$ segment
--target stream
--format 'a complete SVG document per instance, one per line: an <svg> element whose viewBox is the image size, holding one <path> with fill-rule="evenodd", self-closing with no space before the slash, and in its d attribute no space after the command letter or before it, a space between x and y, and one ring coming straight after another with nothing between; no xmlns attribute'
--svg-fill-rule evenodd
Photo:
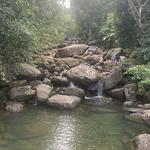
<svg viewBox="0 0 150 150"><path fill-rule="evenodd" d="M149 133L149 128L144 124L131 121L125 119L125 113L120 109L120 105L111 105L103 107L99 107L88 105L82 104L80 107L73 111L64 111L55 109L45 106L29 106L25 108L23 112L17 113L1 112L0 119L0 150L131 150L131 144L130 140L139 134L145 133Z"/></svg>

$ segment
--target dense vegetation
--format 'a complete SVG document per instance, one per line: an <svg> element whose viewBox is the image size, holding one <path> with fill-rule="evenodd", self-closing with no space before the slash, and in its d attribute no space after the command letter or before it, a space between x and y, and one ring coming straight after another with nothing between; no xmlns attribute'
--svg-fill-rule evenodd
<svg viewBox="0 0 150 150"><path fill-rule="evenodd" d="M79 37L87 42L92 41L97 44L104 48L110 48L117 47L128 48L132 49L143 57L143 62L145 66L138 66L130 69L129 72L132 70L137 70L131 73L137 77L138 71L140 75L141 69L139 68L143 68L150 62L150 1L148 0L87 0L70 0L71 4L71 9L67 9L64 5L65 0L12 0L1 0L0 3L0 72L0 78L3 79L7 76L10 76L10 72L14 71L13 67L16 63L30 60L33 52L36 50L40 50L43 48L51 46L61 41L65 38L74 36ZM145 82L149 83L150 79L148 77L146 80L142 78ZM148 71L150 67L146 67Z"/></svg>

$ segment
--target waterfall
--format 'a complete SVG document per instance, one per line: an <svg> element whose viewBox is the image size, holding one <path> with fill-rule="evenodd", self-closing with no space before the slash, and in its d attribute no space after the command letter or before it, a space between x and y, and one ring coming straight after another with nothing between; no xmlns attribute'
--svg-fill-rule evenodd
<svg viewBox="0 0 150 150"><path fill-rule="evenodd" d="M90 91L97 91L96 97L97 96L103 96L103 80L99 80L98 82L92 85L87 89Z"/></svg>
<svg viewBox="0 0 150 150"><path fill-rule="evenodd" d="M74 88L76 87L74 83L71 81L70 80L69 87Z"/></svg>
<svg viewBox="0 0 150 150"><path fill-rule="evenodd" d="M103 86L104 84L102 80L99 80L97 86L97 96L103 96Z"/></svg>

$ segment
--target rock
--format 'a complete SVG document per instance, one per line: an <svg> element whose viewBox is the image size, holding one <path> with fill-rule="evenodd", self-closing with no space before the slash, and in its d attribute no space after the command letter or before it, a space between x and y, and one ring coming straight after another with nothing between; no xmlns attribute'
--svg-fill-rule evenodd
<svg viewBox="0 0 150 150"><path fill-rule="evenodd" d="M74 96L60 95L55 95L51 97L48 99L48 104L51 106L53 106L57 108L66 109L73 109L77 107L81 102L81 99L78 97Z"/></svg>
<svg viewBox="0 0 150 150"><path fill-rule="evenodd" d="M113 89L109 91L108 90L108 95L116 99L118 99L122 101L126 98L125 97L124 88L119 88L117 89Z"/></svg>
<svg viewBox="0 0 150 150"><path fill-rule="evenodd" d="M126 101L130 101L134 103L135 101L136 103L136 97L137 85L133 83L131 84L126 84L124 89L126 100Z"/></svg>
<svg viewBox="0 0 150 150"><path fill-rule="evenodd" d="M6 105L5 110L11 112L19 112L23 111L23 104L16 102L8 102Z"/></svg>
<svg viewBox="0 0 150 150"><path fill-rule="evenodd" d="M78 59L76 59L68 57L69 58L61 58L62 61L68 66L69 66L69 68L75 67L76 66L80 64L82 62Z"/></svg>
<svg viewBox="0 0 150 150"><path fill-rule="evenodd" d="M102 62L103 58L101 55L90 55L92 56L88 56L84 58L85 62L86 62L91 65L93 65L99 62Z"/></svg>
<svg viewBox="0 0 150 150"><path fill-rule="evenodd" d="M122 70L120 68L116 68L112 70L110 71L112 72L108 73L110 74L105 77L104 78L104 89L107 90L111 89L116 86L116 85L122 81L123 77Z"/></svg>
<svg viewBox="0 0 150 150"><path fill-rule="evenodd" d="M12 84L11 82L9 86L12 88L12 87L25 86L27 84L27 80L15 80L17 81L13 81Z"/></svg>
<svg viewBox="0 0 150 150"><path fill-rule="evenodd" d="M76 96L82 98L86 95L85 94L84 90L81 89L76 87L71 87L67 88L64 88L59 91L59 94L72 96Z"/></svg>
<svg viewBox="0 0 150 150"><path fill-rule="evenodd" d="M9 95L10 95L11 100L23 101L32 99L35 95L35 90L33 90L32 91L31 86L20 86L22 87L17 87L11 88Z"/></svg>
<svg viewBox="0 0 150 150"><path fill-rule="evenodd" d="M56 53L55 57L59 58L63 58L76 56L83 55L89 46L84 44L75 44L68 46L64 48L58 49Z"/></svg>
<svg viewBox="0 0 150 150"><path fill-rule="evenodd" d="M47 78L44 78L43 81L44 84L52 86L51 80Z"/></svg>
<svg viewBox="0 0 150 150"><path fill-rule="evenodd" d="M73 68L68 71L67 72L66 74L68 77L69 78L76 83L77 82L79 84L83 85L87 86L85 85L90 85L90 84L99 80L100 79L100 75L99 74L96 70L89 66L84 64L80 64L80 65Z"/></svg>
<svg viewBox="0 0 150 150"><path fill-rule="evenodd" d="M51 79L52 84L55 86L67 86L69 83L68 79L65 77L57 76L53 76Z"/></svg>
<svg viewBox="0 0 150 150"><path fill-rule="evenodd" d="M150 150L150 134L142 134L140 135L136 137L135 137L134 141L135 145L135 150Z"/></svg>
<svg viewBox="0 0 150 150"><path fill-rule="evenodd" d="M94 46L90 46L86 51L84 55L85 56L95 54L102 54L103 52L103 50L98 48L99 47Z"/></svg>
<svg viewBox="0 0 150 150"><path fill-rule="evenodd" d="M120 55L122 51L122 49L120 48L115 48L110 50L106 53L105 58L106 59L108 60L109 58L110 60L113 55Z"/></svg>
<svg viewBox="0 0 150 150"><path fill-rule="evenodd" d="M43 81L38 80L34 80L36 81L33 81L29 83L32 87L34 90L35 88L35 87L43 83L41 82Z"/></svg>
<svg viewBox="0 0 150 150"><path fill-rule="evenodd" d="M103 96L95 96L93 97L85 97L85 103L92 104L98 106L104 106L106 104L110 104L112 102L112 98Z"/></svg>
<svg viewBox="0 0 150 150"><path fill-rule="evenodd" d="M37 101L42 102L46 102L48 99L51 92L52 92L53 88L48 85L44 84L40 84L42 85L38 85L36 88L36 95Z"/></svg>
<svg viewBox="0 0 150 150"><path fill-rule="evenodd" d="M150 103L148 104L144 104L144 108L146 109L150 109Z"/></svg>
<svg viewBox="0 0 150 150"><path fill-rule="evenodd" d="M150 102L150 90L144 93L144 98L145 100L143 101L148 102Z"/></svg>
<svg viewBox="0 0 150 150"><path fill-rule="evenodd" d="M130 108L134 106L134 103L131 101L125 101L123 105L123 106L126 111L126 108Z"/></svg>
<svg viewBox="0 0 150 150"><path fill-rule="evenodd" d="M24 79L33 79L41 77L41 71L38 69L29 64L28 64L23 63L19 64L19 71L18 76Z"/></svg>
<svg viewBox="0 0 150 150"><path fill-rule="evenodd" d="M150 110L145 110L143 113L142 117L143 119L146 123L146 124L150 126Z"/></svg>

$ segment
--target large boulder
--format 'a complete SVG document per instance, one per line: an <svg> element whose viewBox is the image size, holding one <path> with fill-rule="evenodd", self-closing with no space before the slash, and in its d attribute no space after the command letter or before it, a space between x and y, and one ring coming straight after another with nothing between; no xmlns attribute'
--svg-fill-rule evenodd
<svg viewBox="0 0 150 150"><path fill-rule="evenodd" d="M67 72L66 74L68 77L69 78L73 81L79 83L77 84L85 85L89 85L94 82L98 81L100 79L100 75L99 74L96 70L89 66L84 64L80 64L80 65L73 68L68 71Z"/></svg>
<svg viewBox="0 0 150 150"><path fill-rule="evenodd" d="M121 82L123 78L123 74L121 69L120 68L116 68L112 70L111 70L109 74L108 75L104 77L104 89L107 90L111 89L117 85L117 84Z"/></svg>
<svg viewBox="0 0 150 150"><path fill-rule="evenodd" d="M35 90L33 90L32 91L31 86L19 86L21 87L17 87L11 88L9 93L11 100L23 101L32 99L33 98L35 94Z"/></svg>
<svg viewBox="0 0 150 150"><path fill-rule="evenodd" d="M75 44L62 48L58 49L55 56L58 58L72 57L75 56L83 55L89 46L84 44Z"/></svg>
<svg viewBox="0 0 150 150"><path fill-rule="evenodd" d="M33 79L41 77L41 71L38 69L29 64L24 63L20 63L22 64L19 64L19 68L18 77L26 79Z"/></svg>
<svg viewBox="0 0 150 150"><path fill-rule="evenodd" d="M11 112L19 112L23 111L23 104L22 103L14 102L8 102L5 107L5 110Z"/></svg>
<svg viewBox="0 0 150 150"><path fill-rule="evenodd" d="M64 88L59 91L59 94L65 95L76 96L82 98L86 95L85 94L84 90L81 89L76 87L71 87L67 88Z"/></svg>
<svg viewBox="0 0 150 150"><path fill-rule="evenodd" d="M48 103L49 105L57 108L66 109L73 109L77 107L81 102L81 99L80 98L75 96L61 95L55 95L53 96L48 99Z"/></svg>
<svg viewBox="0 0 150 150"><path fill-rule="evenodd" d="M42 102L46 102L48 100L49 96L53 89L51 86L45 84L41 84L37 86L36 89L36 95L37 101Z"/></svg>
<svg viewBox="0 0 150 150"><path fill-rule="evenodd" d="M150 150L150 134L142 134L136 137L135 138L134 140L135 144L135 150Z"/></svg>

